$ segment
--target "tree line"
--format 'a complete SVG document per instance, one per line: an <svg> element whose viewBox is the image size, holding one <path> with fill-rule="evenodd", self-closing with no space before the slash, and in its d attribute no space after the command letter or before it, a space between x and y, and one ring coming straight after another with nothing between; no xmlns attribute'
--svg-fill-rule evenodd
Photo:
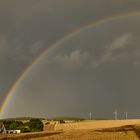
<svg viewBox="0 0 140 140"><path fill-rule="evenodd" d="M13 130L21 130L21 132L36 132L43 131L43 124L41 120L36 118L33 118L29 120L24 122L19 120L4 120L3 123L6 129Z"/></svg>

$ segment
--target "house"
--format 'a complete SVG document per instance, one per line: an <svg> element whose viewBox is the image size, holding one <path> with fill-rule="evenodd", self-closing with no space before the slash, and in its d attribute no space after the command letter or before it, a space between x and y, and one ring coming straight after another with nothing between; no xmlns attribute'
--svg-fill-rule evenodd
<svg viewBox="0 0 140 140"><path fill-rule="evenodd" d="M21 133L21 130L9 129L5 127L3 123L0 123L0 133L5 134L17 134Z"/></svg>
<svg viewBox="0 0 140 140"><path fill-rule="evenodd" d="M17 134L21 133L21 130L13 130L9 129L11 130L6 130L6 133L9 134Z"/></svg>
<svg viewBox="0 0 140 140"><path fill-rule="evenodd" d="M6 129L3 123L0 123L0 133L7 133Z"/></svg>

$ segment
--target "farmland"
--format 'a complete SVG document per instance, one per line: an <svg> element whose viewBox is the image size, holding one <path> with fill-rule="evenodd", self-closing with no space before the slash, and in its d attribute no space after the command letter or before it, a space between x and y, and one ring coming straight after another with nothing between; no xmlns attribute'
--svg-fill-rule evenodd
<svg viewBox="0 0 140 140"><path fill-rule="evenodd" d="M50 121L50 123L48 124L46 124L46 126L43 132L30 133L14 134L10 134L6 136L7 138L12 139L16 139L20 138L21 139L38 140L139 140L140 136L140 120L132 119L128 120L90 120L92 121L86 120L77 122L73 121L66 121L66 123L62 123L62 124L56 121ZM4 138L4 134L1 138L2 139ZM48 120L44 121L47 122L47 121Z"/></svg>
<svg viewBox="0 0 140 140"><path fill-rule="evenodd" d="M69 130L71 131L67 131L62 134L57 135L44 138L40 138L30 139L33 140L139 140L139 139L133 131L130 131L126 133L124 132L97 132L93 130Z"/></svg>
<svg viewBox="0 0 140 140"><path fill-rule="evenodd" d="M86 121L74 123L58 124L56 124L54 128L55 128L56 131L60 130L64 132L57 135L53 135L48 137L32 139L30 140L139 140L139 134L138 134L140 129L139 124L140 126L140 120L116 120L118 121L110 120L103 120L99 121Z"/></svg>
<svg viewBox="0 0 140 140"><path fill-rule="evenodd" d="M74 123L59 124L57 125L56 123L55 130L68 130L77 129L75 130L80 129L95 129L93 130L97 129L108 128L114 127L118 127L127 125L131 125L140 124L140 120L138 119L132 119L128 120L99 120L89 121L85 121Z"/></svg>

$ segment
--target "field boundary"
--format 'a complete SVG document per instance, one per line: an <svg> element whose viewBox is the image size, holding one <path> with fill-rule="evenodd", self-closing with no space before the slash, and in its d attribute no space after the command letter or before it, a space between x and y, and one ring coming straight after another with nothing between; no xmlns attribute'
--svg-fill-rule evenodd
<svg viewBox="0 0 140 140"><path fill-rule="evenodd" d="M62 131L44 132L45 131L41 132L30 133L16 134L1 134L0 136L0 140L8 140L23 139L34 138L41 137L50 136L59 134L64 133Z"/></svg>

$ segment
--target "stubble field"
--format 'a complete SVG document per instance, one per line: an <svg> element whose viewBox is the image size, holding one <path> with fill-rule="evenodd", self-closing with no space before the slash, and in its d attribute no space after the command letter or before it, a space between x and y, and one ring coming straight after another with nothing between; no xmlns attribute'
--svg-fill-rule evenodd
<svg viewBox="0 0 140 140"><path fill-rule="evenodd" d="M67 122L63 124L57 123L56 122L49 124L46 125L46 127L45 131L41 132L30 133L12 134L0 135L0 139L5 140L5 138L8 140L8 139L12 140L13 139L17 139L40 140L139 140L140 138L140 120L95 120L94 121L90 121L72 122L74 121Z"/></svg>
<svg viewBox="0 0 140 140"><path fill-rule="evenodd" d="M33 140L139 140L139 136L137 132L135 131L139 130L140 127L136 127L139 128L136 130L134 126L139 126L140 124L140 120L115 120L117 121L111 120L107 120L103 121L88 121L76 123L57 124L54 126L55 131L59 130L63 131L63 133L56 135L51 136L42 138L30 139Z"/></svg>

